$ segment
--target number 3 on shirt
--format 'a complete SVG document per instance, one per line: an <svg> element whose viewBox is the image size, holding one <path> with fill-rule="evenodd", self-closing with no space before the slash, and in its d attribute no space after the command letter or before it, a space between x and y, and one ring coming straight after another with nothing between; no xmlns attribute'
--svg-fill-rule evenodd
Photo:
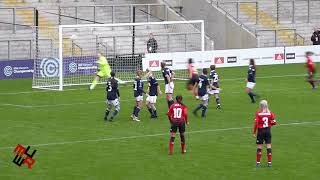
<svg viewBox="0 0 320 180"><path fill-rule="evenodd" d="M268 119L269 121L268 117L264 117L262 118L263 122L263 128L269 127L268 126Z"/></svg>
<svg viewBox="0 0 320 180"><path fill-rule="evenodd" d="M175 108L173 109L174 111L174 118L181 118L182 113L182 109L180 108Z"/></svg>

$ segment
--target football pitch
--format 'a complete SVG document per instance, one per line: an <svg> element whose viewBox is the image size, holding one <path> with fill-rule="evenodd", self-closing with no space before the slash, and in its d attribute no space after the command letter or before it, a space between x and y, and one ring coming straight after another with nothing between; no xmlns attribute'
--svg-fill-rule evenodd
<svg viewBox="0 0 320 180"><path fill-rule="evenodd" d="M190 123L186 130L186 142L187 154L180 154L180 138L176 136L174 156L168 156L169 124L166 116L167 106L165 95L158 97L157 107L159 116L158 120L151 120L148 110L144 107L140 113L141 122L133 122L130 117L135 103L131 84L120 87L121 101L121 111L115 122L105 122L103 118L105 109L105 90L104 85L99 85L95 91L88 91L86 87L73 87L62 92L31 90L31 79L22 80L0 81L0 179L68 179L145 180L182 179L187 180L204 179L307 179L318 179L320 174L320 130L320 113L319 109L320 97L320 90L311 90L310 85L305 81L306 71L302 64L291 64L293 65L257 66L257 84L254 91L264 99L268 99L271 110L275 112L278 125L272 128L272 138L273 168L267 168L266 151L264 147L262 155L261 168L255 168L256 147L252 132L253 121L255 112L258 108L258 104L252 104L245 90L247 67L227 68L217 68L220 77L222 110L216 110L216 103L212 97L210 101L206 119L194 117L191 112L197 106L198 102L185 88L185 81L175 81L175 95L181 94L184 98L184 103L188 106ZM17 144L30 145L32 150L37 150L34 158L36 162L32 169L28 169L27 165L20 167L12 162L15 156L13 151ZM162 91L164 91L163 81L160 81Z"/></svg>

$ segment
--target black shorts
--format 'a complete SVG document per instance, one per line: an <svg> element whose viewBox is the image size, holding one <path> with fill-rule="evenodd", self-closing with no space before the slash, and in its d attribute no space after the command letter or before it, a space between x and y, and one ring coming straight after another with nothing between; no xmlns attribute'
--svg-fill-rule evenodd
<svg viewBox="0 0 320 180"><path fill-rule="evenodd" d="M171 127L170 132L172 133L176 133L179 128L179 132L180 134L185 132L185 123L184 121L182 122L173 122L171 125Z"/></svg>
<svg viewBox="0 0 320 180"><path fill-rule="evenodd" d="M193 75L192 78L190 78L187 84L190 85L195 85L198 80L198 75Z"/></svg>
<svg viewBox="0 0 320 180"><path fill-rule="evenodd" d="M256 140L256 144L263 144L265 142L267 144L271 144L271 128L269 127L267 128L258 128L257 138Z"/></svg>

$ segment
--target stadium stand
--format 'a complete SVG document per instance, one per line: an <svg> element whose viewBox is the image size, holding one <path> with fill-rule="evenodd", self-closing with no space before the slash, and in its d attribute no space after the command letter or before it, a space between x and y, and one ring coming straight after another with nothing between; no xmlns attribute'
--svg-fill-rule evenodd
<svg viewBox="0 0 320 180"><path fill-rule="evenodd" d="M94 1L90 0L40 0L17 0L13 1L5 0L0 3L0 21L8 24L1 25L0 47L4 49L0 54L0 59L32 59L32 39L34 39L34 30L27 26L33 26L35 19L35 8L39 9L39 41L41 44L39 51L41 52L41 47L46 48L52 44L52 39L57 39L57 29L53 28L60 24L66 25L70 24L107 23L128 23L133 22L132 12L135 7L135 22L154 22L166 20L185 20L181 17L170 8L162 4L149 4L142 4L146 1L112 0L106 1L98 0ZM152 32L157 40L159 45L158 52L172 52L200 50L199 46L192 43L194 38L190 33L198 33L198 28L191 26L185 30L186 34L180 31L171 30L163 26L158 26L154 29L147 27L138 31L142 34L136 34L135 53L145 53L146 49L146 42L148 38L148 34ZM67 45L63 48L68 49L70 55L86 53L86 49L93 47L86 47L86 42L77 41L77 39L70 39L71 36L78 37L81 35L82 39L87 39L96 42L101 50L107 49L108 54L124 54L132 51L132 46L130 42L131 30L127 29L122 29L120 33L118 28L116 38L112 29L108 31L99 32L94 30L91 35L86 34L89 37L83 37L85 33L74 30L70 31L65 38L69 38ZM213 40L207 38L208 49L212 49ZM141 3L139 4L131 4L133 3ZM15 50L13 54L12 49Z"/></svg>
<svg viewBox="0 0 320 180"><path fill-rule="evenodd" d="M311 44L310 37L313 31L313 28L319 24L320 6L320 2L316 0L243 0L213 0L209 1L212 5L217 6L228 12L228 13L251 29L260 39L260 47L279 46L307 45Z"/></svg>

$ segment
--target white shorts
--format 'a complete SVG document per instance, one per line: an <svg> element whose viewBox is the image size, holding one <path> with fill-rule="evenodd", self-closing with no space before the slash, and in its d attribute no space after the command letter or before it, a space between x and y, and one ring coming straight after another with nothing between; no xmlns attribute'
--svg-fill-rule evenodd
<svg viewBox="0 0 320 180"><path fill-rule="evenodd" d="M210 90L207 92L211 95L215 94L219 94L219 90Z"/></svg>
<svg viewBox="0 0 320 180"><path fill-rule="evenodd" d="M107 105L109 105L118 106L120 103L118 99L114 99L116 100L108 100L106 101Z"/></svg>
<svg viewBox="0 0 320 180"><path fill-rule="evenodd" d="M157 99L157 96L148 96L146 99L146 101L152 104L155 104Z"/></svg>
<svg viewBox="0 0 320 180"><path fill-rule="evenodd" d="M246 87L252 89L255 87L256 83L251 82L247 82L247 83Z"/></svg>
<svg viewBox="0 0 320 180"><path fill-rule="evenodd" d="M203 95L205 96L201 96L200 95L199 100L205 101L209 99L209 95L207 94Z"/></svg>
<svg viewBox="0 0 320 180"><path fill-rule="evenodd" d="M143 96L139 96L135 97L136 101L138 102L143 101Z"/></svg>
<svg viewBox="0 0 320 180"><path fill-rule="evenodd" d="M174 88L174 84L175 83L171 82L170 83L165 85L165 93L168 94L173 94Z"/></svg>

